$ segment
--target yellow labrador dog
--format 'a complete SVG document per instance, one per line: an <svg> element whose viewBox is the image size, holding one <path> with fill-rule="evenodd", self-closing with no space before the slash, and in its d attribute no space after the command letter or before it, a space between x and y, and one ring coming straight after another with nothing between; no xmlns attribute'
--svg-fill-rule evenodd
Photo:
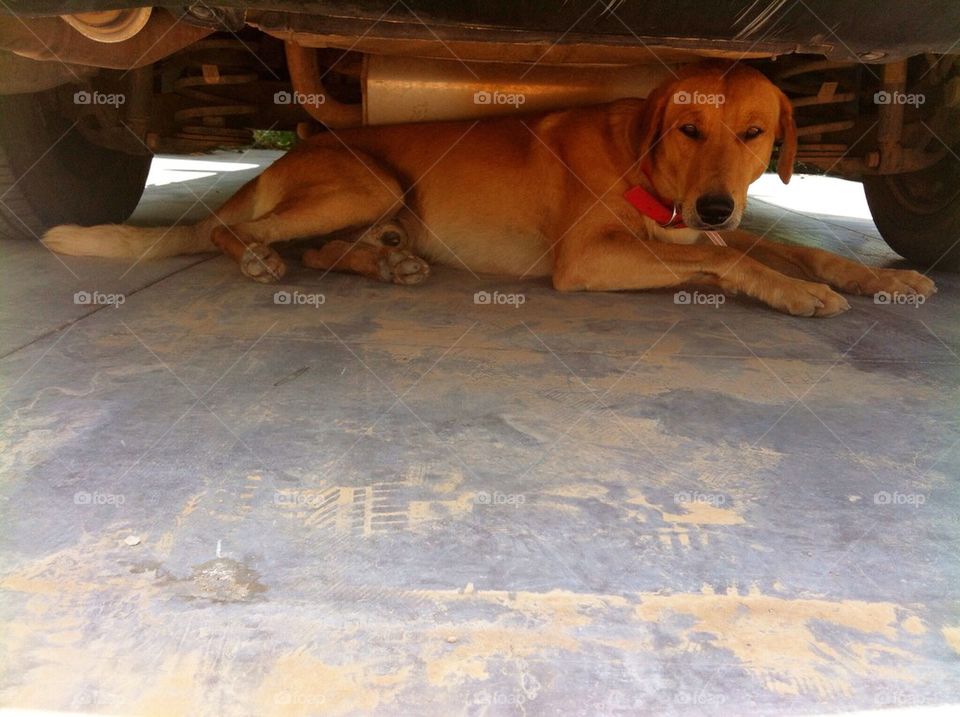
<svg viewBox="0 0 960 717"><path fill-rule="evenodd" d="M321 133L305 141L247 184L212 215L194 226L144 229L127 226L55 227L46 234L44 244L61 253L136 258L221 250L235 260L244 274L260 282L273 281L285 274L285 264L270 246L274 242L354 231L350 241L338 237L304 254L303 263L319 269L353 272L384 281L413 285L427 277L430 262L468 267L471 271L519 276L550 276L557 290L635 290L693 283L712 285L731 293L744 293L777 309L797 316L832 316L850 308L838 291L859 294L890 293L931 295L935 283L918 272L867 267L818 249L777 244L737 230L746 204L747 189L766 169L776 140L781 142L778 175L788 183L796 152L796 131L789 99L759 72L747 66L708 62L691 65L642 100L630 99L536 116L363 128Z"/></svg>

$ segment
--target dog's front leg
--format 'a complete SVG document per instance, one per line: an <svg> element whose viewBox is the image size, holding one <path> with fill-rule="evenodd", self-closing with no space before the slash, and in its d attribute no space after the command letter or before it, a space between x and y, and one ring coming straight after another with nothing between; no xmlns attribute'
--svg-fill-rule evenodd
<svg viewBox="0 0 960 717"><path fill-rule="evenodd" d="M708 245L681 245L638 239L622 231L608 231L567 237L556 247L553 275L553 285L560 291L583 290L607 291L672 287L689 283L713 285L731 293L744 293L781 311L799 316L833 316L848 309L849 305L844 298L823 284L786 276L733 248Z"/></svg>
<svg viewBox="0 0 960 717"><path fill-rule="evenodd" d="M928 297L937 290L932 280L916 271L872 267L856 261L852 261L821 249L799 245L789 245L767 240L742 230L722 232L723 239L731 246L757 260L788 275L824 282L846 293L872 295L881 292L908 295L918 294Z"/></svg>

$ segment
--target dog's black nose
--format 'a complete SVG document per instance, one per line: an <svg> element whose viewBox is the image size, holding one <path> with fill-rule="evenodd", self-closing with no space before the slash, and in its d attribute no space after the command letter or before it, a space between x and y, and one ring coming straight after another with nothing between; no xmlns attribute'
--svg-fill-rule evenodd
<svg viewBox="0 0 960 717"><path fill-rule="evenodd" d="M735 202L731 195L723 194L706 194L698 198L696 204L696 209L699 216L704 223L714 226L720 225L727 221L733 213L735 208Z"/></svg>

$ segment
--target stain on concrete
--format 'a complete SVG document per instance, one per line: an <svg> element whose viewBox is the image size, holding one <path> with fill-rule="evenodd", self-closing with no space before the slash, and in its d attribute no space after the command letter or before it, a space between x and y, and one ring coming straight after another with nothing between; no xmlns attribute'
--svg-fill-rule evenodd
<svg viewBox="0 0 960 717"><path fill-rule="evenodd" d="M258 599L267 591L266 586L260 583L258 573L238 561L228 558L217 558L196 566L189 581L178 581L191 587L185 596L198 598L215 602L243 602Z"/></svg>

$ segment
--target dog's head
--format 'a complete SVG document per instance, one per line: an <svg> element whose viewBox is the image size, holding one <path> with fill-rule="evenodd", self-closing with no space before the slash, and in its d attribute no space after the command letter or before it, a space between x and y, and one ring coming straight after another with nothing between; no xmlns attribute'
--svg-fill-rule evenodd
<svg viewBox="0 0 960 717"><path fill-rule="evenodd" d="M717 62L704 62L686 67L673 79L654 90L645 102L637 131L637 148L642 167L660 195L681 205L683 221L688 227L717 230L733 229L740 223L745 206L748 186L764 172L769 163L775 142L782 142L778 163L778 174L784 183L789 182L796 154L796 130L790 101L777 87L758 71L748 66Z"/></svg>

